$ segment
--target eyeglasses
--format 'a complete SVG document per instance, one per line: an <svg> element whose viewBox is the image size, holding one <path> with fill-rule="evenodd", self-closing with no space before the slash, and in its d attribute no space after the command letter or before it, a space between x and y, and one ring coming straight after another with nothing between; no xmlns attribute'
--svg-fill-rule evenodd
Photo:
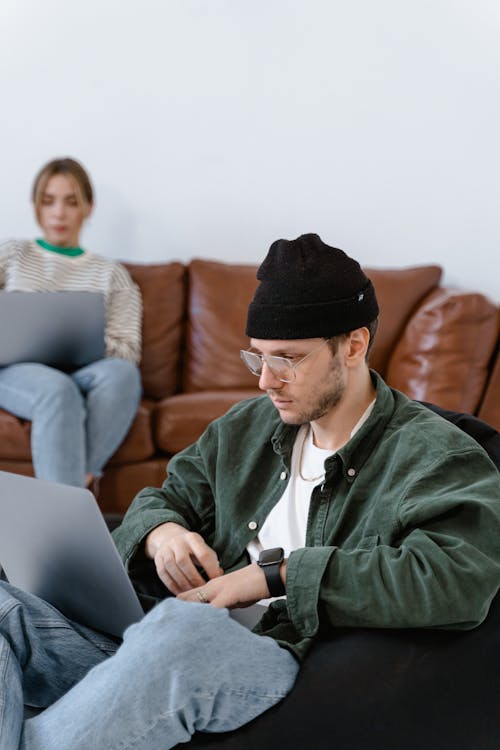
<svg viewBox="0 0 500 750"><path fill-rule="evenodd" d="M293 363L290 359L281 356L267 355L260 354L246 350L240 350L240 356L246 366L255 376L260 377L264 363L278 380L288 383L294 382L296 378L296 371L297 367L313 354L325 346L331 339L327 339L320 345L303 357L297 362Z"/></svg>

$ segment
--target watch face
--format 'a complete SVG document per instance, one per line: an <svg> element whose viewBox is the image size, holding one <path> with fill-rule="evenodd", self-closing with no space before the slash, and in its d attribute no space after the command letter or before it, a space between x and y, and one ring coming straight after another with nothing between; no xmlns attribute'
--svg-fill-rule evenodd
<svg viewBox="0 0 500 750"><path fill-rule="evenodd" d="M283 561L284 557L284 550L281 548L273 548L261 551L259 557L259 565L264 565L275 564Z"/></svg>

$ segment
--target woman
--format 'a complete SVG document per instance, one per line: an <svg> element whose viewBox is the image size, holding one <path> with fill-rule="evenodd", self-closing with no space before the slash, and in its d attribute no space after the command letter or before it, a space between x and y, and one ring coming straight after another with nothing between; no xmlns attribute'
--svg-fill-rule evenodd
<svg viewBox="0 0 500 750"><path fill-rule="evenodd" d="M91 486L94 479L99 477L105 464L121 443L130 428L140 399L141 385L138 367L141 349L141 319L142 309L140 291L121 264L87 252L80 247L80 232L93 207L93 192L89 177L83 167L73 159L63 158L51 161L41 169L34 182L32 196L36 217L44 237L35 241L9 241L0 246L0 289L7 291L50 291L73 290L98 292L104 295L106 314L105 341L106 357L69 374L42 364L20 363L0 369L0 407L22 418L32 420L31 439L32 459L36 477L77 486Z"/></svg>

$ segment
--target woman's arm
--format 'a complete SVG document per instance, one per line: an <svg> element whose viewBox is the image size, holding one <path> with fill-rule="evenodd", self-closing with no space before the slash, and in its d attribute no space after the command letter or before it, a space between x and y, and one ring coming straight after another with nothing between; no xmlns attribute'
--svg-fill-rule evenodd
<svg viewBox="0 0 500 750"><path fill-rule="evenodd" d="M106 330L105 339L107 356L123 358L139 364L141 358L142 302L141 296L138 286L133 282L125 268L117 263L114 271L111 289L107 299L106 318Z"/></svg>
<svg viewBox="0 0 500 750"><path fill-rule="evenodd" d="M12 240L8 240L0 243L0 289L4 289L6 284L6 274L8 265L12 257L17 250L17 243Z"/></svg>

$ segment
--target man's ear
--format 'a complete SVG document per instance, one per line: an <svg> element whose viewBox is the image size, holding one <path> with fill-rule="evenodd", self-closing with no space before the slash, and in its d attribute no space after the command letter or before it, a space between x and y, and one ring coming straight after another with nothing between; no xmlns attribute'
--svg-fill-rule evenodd
<svg viewBox="0 0 500 750"><path fill-rule="evenodd" d="M345 357L346 365L352 367L357 366L365 361L370 338L370 335L367 327L361 327L350 332L345 351Z"/></svg>

